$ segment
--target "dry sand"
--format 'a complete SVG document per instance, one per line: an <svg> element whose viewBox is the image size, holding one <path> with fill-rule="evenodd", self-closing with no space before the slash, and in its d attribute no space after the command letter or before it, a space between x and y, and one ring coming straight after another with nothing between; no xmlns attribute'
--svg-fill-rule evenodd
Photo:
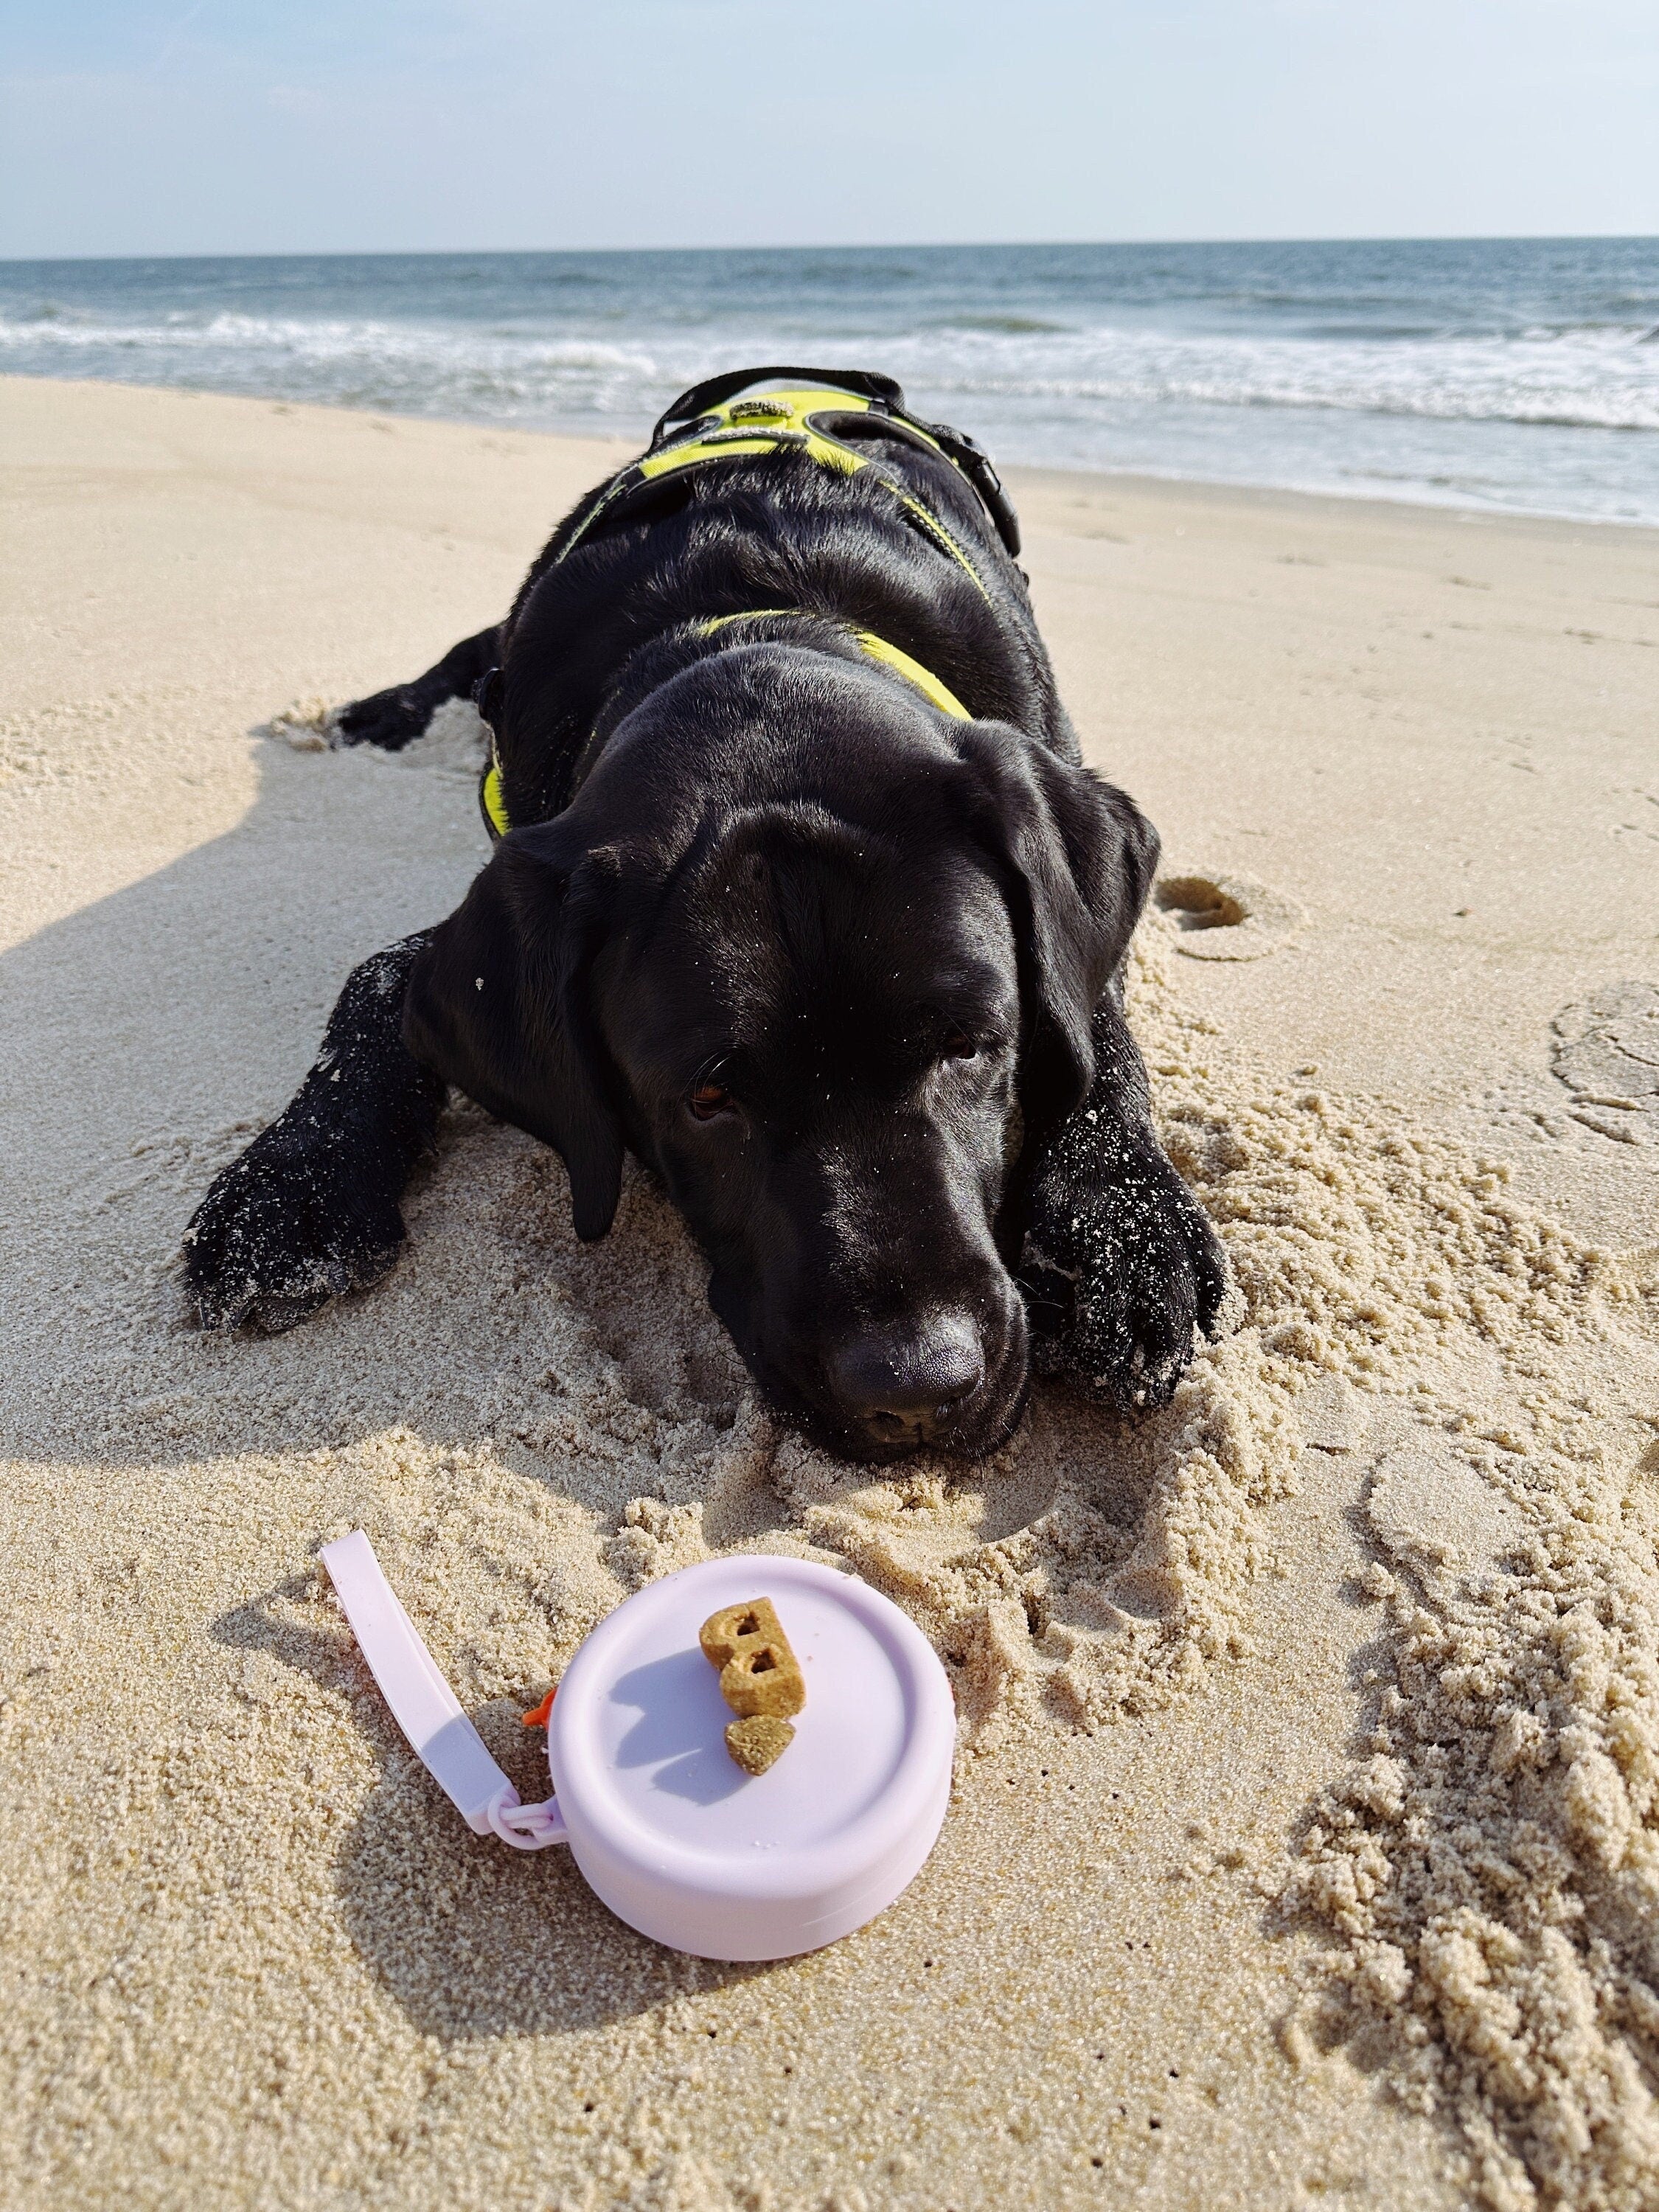
<svg viewBox="0 0 1659 2212"><path fill-rule="evenodd" d="M0 383L6 690L0 709L0 1006L3 1632L0 1640L0 2191L18 2207L925 2207L1659 2204L1659 1226L1658 535L1054 475L1022 482L1036 595L1090 753L1143 799L1166 836L1164 903L1142 935L1134 1003L1171 1149L1227 1236L1248 1312L1159 1417L1121 1426L1054 1389L995 1462L869 1479L773 1430L705 1308L695 1254L638 1176L605 1244L574 1246L557 1160L464 1106L411 1206L412 1249L387 1283L275 1342L203 1338L181 1325L174 1250L206 1180L289 1095L347 968L450 906L483 854L460 714L403 764L247 736L288 701L338 700L405 674L500 611L546 526L608 457L578 443L168 393ZM561 1853L524 1861L467 1835L394 1734L314 1562L318 1545L358 1522L514 1778L536 1791L535 1745L516 1724L598 1617L641 1580L722 1547L778 1547L848 1562L912 1609L953 1669L963 1730L953 1810L928 1867L881 1921L820 1956L757 1970L665 1954L610 1919Z"/></svg>

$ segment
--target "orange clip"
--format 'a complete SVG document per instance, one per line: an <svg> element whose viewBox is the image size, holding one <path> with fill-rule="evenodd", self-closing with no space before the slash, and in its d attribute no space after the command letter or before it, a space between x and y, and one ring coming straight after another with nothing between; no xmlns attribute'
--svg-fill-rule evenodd
<svg viewBox="0 0 1659 2212"><path fill-rule="evenodd" d="M550 1688L543 1700L534 1709L522 1715L521 1724L527 1728L541 1728L545 1729L548 1725L556 1691L556 1686Z"/></svg>

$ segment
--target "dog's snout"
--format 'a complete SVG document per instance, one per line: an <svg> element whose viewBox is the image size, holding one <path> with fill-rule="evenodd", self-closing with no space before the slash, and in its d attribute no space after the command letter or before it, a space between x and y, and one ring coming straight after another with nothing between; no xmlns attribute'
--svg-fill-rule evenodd
<svg viewBox="0 0 1659 2212"><path fill-rule="evenodd" d="M876 1440L887 1443L924 1442L949 1424L953 1411L978 1390L985 1378L985 1356L980 1332L973 1320L963 1314L944 1314L919 1327L910 1323L862 1333L844 1344L831 1364L835 1392L848 1418L865 1425Z"/></svg>

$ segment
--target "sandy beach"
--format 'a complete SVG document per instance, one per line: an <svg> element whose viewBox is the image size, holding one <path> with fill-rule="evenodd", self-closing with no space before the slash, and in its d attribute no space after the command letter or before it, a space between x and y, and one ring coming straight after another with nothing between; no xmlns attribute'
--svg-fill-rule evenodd
<svg viewBox="0 0 1659 2212"><path fill-rule="evenodd" d="M488 2207L490 2212L969 2212L1003 2206L1653 2208L1659 2179L1659 532L1055 472L1014 474L1036 601L1090 759L1135 793L1164 834L1162 890L1139 943L1132 1004L1170 1150L1227 1239L1243 1312L1163 1413L1127 1424L1054 1387L994 1460L872 1474L830 1462L769 1422L704 1300L698 1258L663 1200L636 1173L607 1242L574 1244L557 1158L461 1103L410 1202L410 1248L386 1282L277 1340L203 1336L184 1320L179 1236L210 1177L291 1095L349 967L452 908L484 854L465 713L395 761L317 748L323 708L412 673L501 612L555 518L626 448L251 400L0 379L0 2203L25 2208ZM647 1579L719 1550L778 1550L850 1565L907 1607L946 1659L961 1717L956 1790L939 1848L896 1907L828 1952L763 1969L673 1956L613 1920L561 1852L522 1860L469 1835L404 1747L351 1644L316 1552L360 1524L496 1755L532 1796L540 1742L519 1723L604 1613Z"/></svg>

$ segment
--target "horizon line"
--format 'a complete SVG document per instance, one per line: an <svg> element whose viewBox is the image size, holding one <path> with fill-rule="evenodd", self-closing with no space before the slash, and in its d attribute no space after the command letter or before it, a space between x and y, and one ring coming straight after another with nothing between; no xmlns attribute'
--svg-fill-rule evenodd
<svg viewBox="0 0 1659 2212"><path fill-rule="evenodd" d="M1093 247L1123 249L1188 246L1257 246L1659 243L1658 232L1529 232L1286 234L1194 237L972 239L607 246L350 247L0 254L0 267L115 262L525 258L563 255L595 258L652 255L922 252Z"/></svg>

